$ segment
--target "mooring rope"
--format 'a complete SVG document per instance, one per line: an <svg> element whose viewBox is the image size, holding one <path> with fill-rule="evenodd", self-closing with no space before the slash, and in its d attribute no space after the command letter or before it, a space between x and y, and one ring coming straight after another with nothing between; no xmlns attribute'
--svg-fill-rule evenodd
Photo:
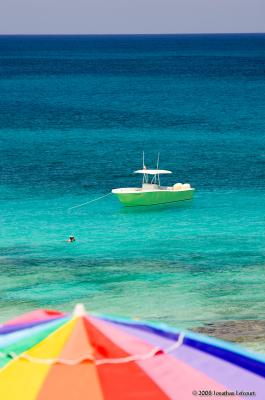
<svg viewBox="0 0 265 400"><path fill-rule="evenodd" d="M155 347L148 352L144 354L140 354L124 357L118 358L114 358L96 359L92 354L88 353L76 359L72 359L54 358L50 359L34 357L26 353L19 355L14 352L4 353L0 351L0 358L10 358L14 360L19 360L17 359L28 361L33 363L42 364L52 365L57 364L61 364L65 365L72 366L88 361L94 362L96 366L107 364L119 364L132 362L143 361L147 360L159 355L168 354L179 348L183 343L185 334L182 331L179 335L178 340L170 346L164 349L159 347Z"/></svg>
<svg viewBox="0 0 265 400"><path fill-rule="evenodd" d="M78 208L91 203L97 201L110 195L111 194L113 193L110 192L106 194L97 198L81 204L68 208L68 210L72 210L73 209Z"/></svg>

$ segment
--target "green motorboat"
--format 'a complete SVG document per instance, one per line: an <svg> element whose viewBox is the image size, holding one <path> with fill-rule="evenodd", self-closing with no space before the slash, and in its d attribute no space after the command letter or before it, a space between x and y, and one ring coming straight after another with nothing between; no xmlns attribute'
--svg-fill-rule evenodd
<svg viewBox="0 0 265 400"><path fill-rule="evenodd" d="M143 175L142 183L141 187L135 187L113 189L112 193L116 195L122 204L129 207L138 206L147 206L170 203L192 199L195 189L188 183L177 183L169 187L160 186L160 175L167 174L171 174L172 172L167 170L153 169L147 169L143 164L143 169L135 171L135 173Z"/></svg>

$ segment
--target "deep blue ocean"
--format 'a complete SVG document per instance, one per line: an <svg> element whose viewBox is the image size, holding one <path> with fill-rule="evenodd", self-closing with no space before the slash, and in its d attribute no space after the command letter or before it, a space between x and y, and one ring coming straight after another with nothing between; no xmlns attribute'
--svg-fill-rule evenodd
<svg viewBox="0 0 265 400"><path fill-rule="evenodd" d="M36 307L71 310L76 302L83 302L88 310L168 322L180 327L191 328L211 323L264 319L265 311L265 41L265 35L198 35L138 36L0 36L0 231L0 320ZM139 178L131 172L141 167L143 149L148 167L154 167L159 151L161 168L173 170L173 175L163 179L163 183L190 182L196 189L195 200L174 205L125 209L111 196L69 212L68 208L105 194L113 188L139 185ZM73 233L77 240L73 245L65 241Z"/></svg>

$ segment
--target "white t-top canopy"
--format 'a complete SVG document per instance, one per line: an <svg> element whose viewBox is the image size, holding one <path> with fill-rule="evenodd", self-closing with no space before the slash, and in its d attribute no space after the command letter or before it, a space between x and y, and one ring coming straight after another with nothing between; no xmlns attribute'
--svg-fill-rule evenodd
<svg viewBox="0 0 265 400"><path fill-rule="evenodd" d="M140 170L134 171L134 173L145 174L153 175L164 174L171 174L172 172L168 170L149 169L144 169Z"/></svg>

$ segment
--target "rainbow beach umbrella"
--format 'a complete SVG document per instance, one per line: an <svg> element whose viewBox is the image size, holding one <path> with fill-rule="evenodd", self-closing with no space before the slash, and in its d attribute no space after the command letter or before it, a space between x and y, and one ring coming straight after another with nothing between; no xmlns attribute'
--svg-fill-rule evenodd
<svg viewBox="0 0 265 400"><path fill-rule="evenodd" d="M265 400L265 357L247 352L239 347L217 340L189 332L182 332L162 324L155 324L119 318L87 314L82 305L77 305L73 315L47 310L39 310L23 315L0 326L0 400L128 400L137 399L159 400L168 399L185 400L198 398L231 399L252 399Z"/></svg>

